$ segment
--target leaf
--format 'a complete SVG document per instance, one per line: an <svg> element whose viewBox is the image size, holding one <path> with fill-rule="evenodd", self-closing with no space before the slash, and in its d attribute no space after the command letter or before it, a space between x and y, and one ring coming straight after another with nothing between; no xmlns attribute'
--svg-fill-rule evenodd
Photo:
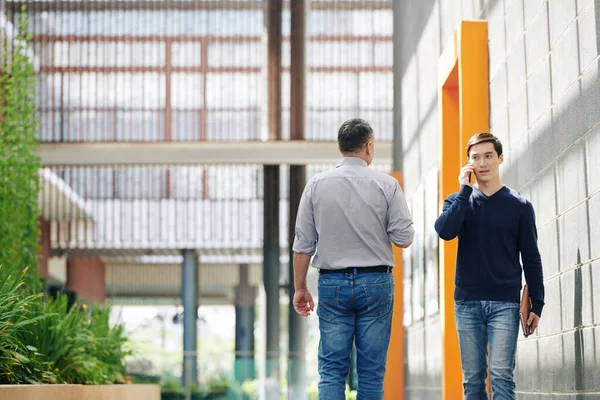
<svg viewBox="0 0 600 400"><path fill-rule="evenodd" d="M13 351L11 353L15 359L22 363L28 363L30 362L29 358L17 352Z"/></svg>

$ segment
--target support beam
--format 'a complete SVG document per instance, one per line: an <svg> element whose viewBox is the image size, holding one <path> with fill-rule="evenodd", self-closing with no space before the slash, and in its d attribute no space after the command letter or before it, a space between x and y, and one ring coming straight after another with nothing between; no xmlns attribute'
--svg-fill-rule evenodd
<svg viewBox="0 0 600 400"><path fill-rule="evenodd" d="M249 285L249 264L241 264L239 267L239 285L235 290L236 333L235 340L235 379L240 384L247 380L255 379L255 360L254 333L255 309L256 287Z"/></svg>
<svg viewBox="0 0 600 400"><path fill-rule="evenodd" d="M280 340L279 329L280 324L279 293L280 263L279 258L280 254L279 235L279 197L280 193L279 166L264 166L264 228L263 261L263 275L266 298L266 323L267 327L266 338L267 347L266 352L266 377L279 383L280 373L279 359L280 353L279 344ZM268 394L266 398L279 398L279 392Z"/></svg>
<svg viewBox="0 0 600 400"><path fill-rule="evenodd" d="M279 360L280 355L279 346L280 301L279 288L280 265L279 256L280 248L279 237L280 167L271 159L264 167L264 192L263 196L264 212L264 234L263 247L264 281L266 296L267 323L266 378L269 383L266 395L266 399L280 399L280 394L279 382L281 378ZM282 0L268 0L265 15L265 19L267 38L267 130L268 140L277 141L281 139L281 72Z"/></svg>
<svg viewBox="0 0 600 400"><path fill-rule="evenodd" d="M299 400L305 400L307 396L305 377L305 352L307 327L305 319L294 311L293 304L293 298L295 293L294 284L293 252L292 248L295 235L295 222L300 200L306 181L306 167L302 165L291 165L289 183L289 216L288 247L290 252L288 274L289 278L288 289L289 300L288 319L289 334L288 391L288 399ZM290 95L290 138L297 141L304 140L305 120L305 91L306 63L305 59L306 39L306 18L308 1L304 0L291 0L291 32Z"/></svg>
<svg viewBox="0 0 600 400"><path fill-rule="evenodd" d="M147 143L47 143L41 144L38 153L44 166L56 166L127 165L154 164L238 164L244 163L265 165L270 164L302 165L324 163L333 164L339 162L340 156L336 142L313 142L301 140L280 141L274 140L257 142L169 142ZM377 163L392 164L392 144L388 142L377 142Z"/></svg>
<svg viewBox="0 0 600 400"><path fill-rule="evenodd" d="M281 46L282 38L282 0L268 0L265 18L267 37L267 102L267 134L269 140L281 140L281 80L282 58Z"/></svg>
<svg viewBox="0 0 600 400"><path fill-rule="evenodd" d="M182 250L183 259L182 270L182 295L184 312L183 317L183 325L184 329L183 338L183 385L186 395L191 393L191 386L196 385L198 381L197 366L197 337L198 283L198 257L195 251L190 249Z"/></svg>

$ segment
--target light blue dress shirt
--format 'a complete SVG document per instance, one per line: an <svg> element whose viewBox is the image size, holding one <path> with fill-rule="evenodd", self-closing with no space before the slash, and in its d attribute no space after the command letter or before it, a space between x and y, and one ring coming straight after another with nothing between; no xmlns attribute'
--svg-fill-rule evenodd
<svg viewBox="0 0 600 400"><path fill-rule="evenodd" d="M307 182L300 203L295 226L294 252L314 255L312 266L321 269L340 269L350 267L362 267L383 265L394 266L391 242L397 245L404 245L412 242L414 234L413 222L403 192L395 178L369 168L363 159L356 157L344 157L336 168L316 175Z"/></svg>

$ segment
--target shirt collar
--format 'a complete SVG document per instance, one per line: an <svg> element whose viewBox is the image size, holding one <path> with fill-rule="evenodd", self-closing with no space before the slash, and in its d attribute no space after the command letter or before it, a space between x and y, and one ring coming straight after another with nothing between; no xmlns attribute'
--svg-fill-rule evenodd
<svg viewBox="0 0 600 400"><path fill-rule="evenodd" d="M346 157L342 158L336 167L349 166L359 166L366 167L368 166L365 160L361 159L363 158L348 156L350 157Z"/></svg>

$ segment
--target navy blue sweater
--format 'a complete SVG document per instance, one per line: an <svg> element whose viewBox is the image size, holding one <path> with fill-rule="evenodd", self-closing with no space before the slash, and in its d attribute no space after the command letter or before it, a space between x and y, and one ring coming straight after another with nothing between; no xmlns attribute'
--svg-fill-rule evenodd
<svg viewBox="0 0 600 400"><path fill-rule="evenodd" d="M519 302L523 270L533 304L532 312L540 317L544 303L544 290L542 265L537 243L537 232L533 205L517 192L505 186L489 197L476 188L462 184L460 192L452 194L445 200L442 213L435 222L435 228L440 237L445 240L451 240L458 236L458 246L454 300L479 300ZM518 256L524 262L522 266Z"/></svg>

